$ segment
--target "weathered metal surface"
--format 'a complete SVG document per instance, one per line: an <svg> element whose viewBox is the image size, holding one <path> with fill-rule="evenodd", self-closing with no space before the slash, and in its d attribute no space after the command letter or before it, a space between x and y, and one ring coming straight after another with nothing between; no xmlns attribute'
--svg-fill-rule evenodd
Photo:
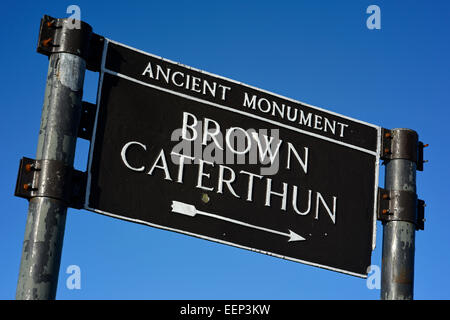
<svg viewBox="0 0 450 320"><path fill-rule="evenodd" d="M386 190L379 187L378 202L378 219L385 223L389 221L407 221L415 224L418 230L423 224L423 214L419 218L418 208L421 200L417 199L417 195L413 192L400 190Z"/></svg>
<svg viewBox="0 0 450 320"><path fill-rule="evenodd" d="M21 159L15 191L15 196L21 197L29 200L35 197L47 197L59 200L64 201L68 207L80 209L84 202L84 196L86 189L86 173L74 169L70 166L66 166L61 160L36 160L25 157Z"/></svg>
<svg viewBox="0 0 450 320"><path fill-rule="evenodd" d="M414 288L414 266L415 244L415 235L416 225L409 221L389 221L384 223L383 232L382 274L381 289L381 299L386 300L412 300ZM386 163L385 180L385 190L406 191L416 195L416 163L410 159L392 159ZM393 129L393 135L404 136L409 136L413 133L401 134L397 134L401 131L413 131L408 129Z"/></svg>
<svg viewBox="0 0 450 320"><path fill-rule="evenodd" d="M73 166L76 142L81 112L81 103L86 62L78 56L66 53L58 53L50 56L49 67L36 156L37 160L57 160L69 167ZM42 196L38 196L30 200L17 289L16 299L54 299L56 295L57 284L67 208L67 203L58 199Z"/></svg>

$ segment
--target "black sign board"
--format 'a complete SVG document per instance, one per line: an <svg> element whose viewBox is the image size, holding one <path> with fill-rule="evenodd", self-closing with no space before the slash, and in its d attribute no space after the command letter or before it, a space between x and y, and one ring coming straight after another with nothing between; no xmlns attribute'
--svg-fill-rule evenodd
<svg viewBox="0 0 450 320"><path fill-rule="evenodd" d="M375 239L375 208L378 174L380 128L372 125L167 60L109 40L105 42L97 103L97 113L88 166L88 181L85 208L102 214L206 239L361 277L366 277Z"/></svg>

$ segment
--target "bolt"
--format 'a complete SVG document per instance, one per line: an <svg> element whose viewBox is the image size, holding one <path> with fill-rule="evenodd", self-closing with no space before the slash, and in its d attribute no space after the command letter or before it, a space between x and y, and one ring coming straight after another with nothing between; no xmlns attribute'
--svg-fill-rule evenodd
<svg viewBox="0 0 450 320"><path fill-rule="evenodd" d="M202 198L201 198L204 203L208 203L210 200L209 196L205 193L203 193L202 196Z"/></svg>

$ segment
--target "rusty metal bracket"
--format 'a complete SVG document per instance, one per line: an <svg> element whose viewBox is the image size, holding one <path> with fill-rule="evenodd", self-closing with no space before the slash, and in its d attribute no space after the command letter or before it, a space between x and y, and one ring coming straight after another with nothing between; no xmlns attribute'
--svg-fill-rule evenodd
<svg viewBox="0 0 450 320"><path fill-rule="evenodd" d="M428 162L428 160L424 160L424 148L429 146L427 145L429 144L424 144L423 142L419 141L418 146L418 154L417 165L416 169L419 171L423 171L424 169L424 163Z"/></svg>
<svg viewBox="0 0 450 320"><path fill-rule="evenodd" d="M79 128L78 133L78 137L87 140L91 140L92 136L95 119L96 111L96 105L88 102L83 101L82 104L82 109Z"/></svg>
<svg viewBox="0 0 450 320"><path fill-rule="evenodd" d="M385 223L391 221L406 221L415 224L417 230L424 230L424 224L425 220L424 213L425 202L417 198L417 195L413 192L408 191L388 190L382 188L378 188L378 202L377 219Z"/></svg>
<svg viewBox="0 0 450 320"><path fill-rule="evenodd" d="M40 24L37 52L49 56L54 53L70 53L82 57L86 62L88 70L95 71L99 71L101 62L101 58L103 50L104 37L91 32L93 28L88 24L84 22L68 18L60 19L44 15Z"/></svg>
<svg viewBox="0 0 450 320"><path fill-rule="evenodd" d="M425 146L422 142L418 141L418 136L416 132L411 130L391 130L382 128L382 138L380 157L383 160L387 161L395 159L403 159L412 161L416 163L416 169L419 171L423 171L423 166L424 162L423 155L423 150Z"/></svg>
<svg viewBox="0 0 450 320"><path fill-rule="evenodd" d="M86 183L86 173L74 169L65 165L62 161L54 160L36 160L24 157L20 162L18 175L15 190L15 196L30 199L34 197L47 197L60 200L66 202L69 207L79 209L83 208Z"/></svg>

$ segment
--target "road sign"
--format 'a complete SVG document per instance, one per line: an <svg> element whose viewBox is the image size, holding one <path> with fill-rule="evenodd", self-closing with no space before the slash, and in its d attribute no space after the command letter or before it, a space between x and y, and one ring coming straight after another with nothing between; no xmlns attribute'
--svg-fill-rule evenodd
<svg viewBox="0 0 450 320"><path fill-rule="evenodd" d="M366 123L174 62L107 40L104 47L97 103L97 112L88 165L88 179L85 208L98 213L218 242L365 278L375 242L376 200L381 127Z"/></svg>

